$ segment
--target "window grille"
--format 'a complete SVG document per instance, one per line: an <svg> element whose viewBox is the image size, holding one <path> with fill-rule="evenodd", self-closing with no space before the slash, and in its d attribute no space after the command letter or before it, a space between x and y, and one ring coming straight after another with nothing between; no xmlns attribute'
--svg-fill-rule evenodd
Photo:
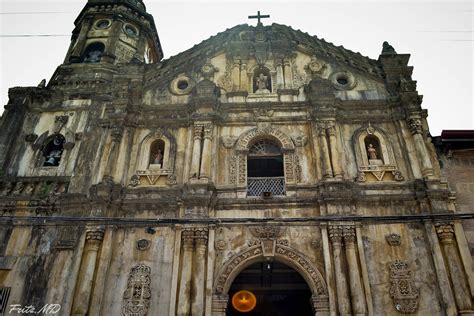
<svg viewBox="0 0 474 316"><path fill-rule="evenodd" d="M6 315L7 309L7 305L10 294L11 289L10 287L6 287L4 288L0 288L0 315Z"/></svg>
<svg viewBox="0 0 474 316"><path fill-rule="evenodd" d="M285 177L248 177L247 182L247 196L252 197L258 197L262 196L264 192L268 192L275 196L282 196L286 195L285 192Z"/></svg>

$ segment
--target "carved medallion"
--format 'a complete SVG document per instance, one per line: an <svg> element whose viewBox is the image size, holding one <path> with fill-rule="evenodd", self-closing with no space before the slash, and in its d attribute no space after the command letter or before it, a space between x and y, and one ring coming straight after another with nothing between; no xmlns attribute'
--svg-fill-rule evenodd
<svg viewBox="0 0 474 316"><path fill-rule="evenodd" d="M392 246L399 246L401 243L401 236L397 234L393 233L392 233L385 236L387 243Z"/></svg>
<svg viewBox="0 0 474 316"><path fill-rule="evenodd" d="M136 244L136 248L139 250L145 250L149 249L151 245L151 241L146 239L139 239Z"/></svg>

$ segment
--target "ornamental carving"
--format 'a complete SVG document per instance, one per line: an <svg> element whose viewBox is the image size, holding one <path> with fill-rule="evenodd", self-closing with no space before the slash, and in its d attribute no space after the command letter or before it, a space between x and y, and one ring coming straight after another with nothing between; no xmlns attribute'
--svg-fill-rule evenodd
<svg viewBox="0 0 474 316"><path fill-rule="evenodd" d="M283 227L277 226L257 226L255 227L250 227L249 230L254 237L265 240L274 240L280 237L285 233L285 229Z"/></svg>
<svg viewBox="0 0 474 316"><path fill-rule="evenodd" d="M412 135L413 134L421 134L422 132L422 127L421 120L417 118L412 118L408 120L408 127Z"/></svg>
<svg viewBox="0 0 474 316"><path fill-rule="evenodd" d="M440 240L444 243L445 242L449 242L454 241L454 227L452 222L439 222L435 224L436 231Z"/></svg>
<svg viewBox="0 0 474 316"><path fill-rule="evenodd" d="M218 68L213 65L209 59L208 59L206 63L202 66L200 70L204 78L211 79L214 74L214 73L218 72Z"/></svg>
<svg viewBox="0 0 474 316"><path fill-rule="evenodd" d="M312 55L311 60L305 67L305 71L306 70L308 74L313 75L317 74L321 74L326 66L323 62L319 61L314 55L313 57Z"/></svg>
<svg viewBox="0 0 474 316"><path fill-rule="evenodd" d="M386 235L385 238L387 242L390 246L399 246L401 243L401 237L400 235L395 233L393 233Z"/></svg>
<svg viewBox="0 0 474 316"><path fill-rule="evenodd" d="M216 250L221 251L225 250L227 247L227 242L224 240L216 240L214 244L214 246Z"/></svg>
<svg viewBox="0 0 474 316"><path fill-rule="evenodd" d="M69 117L66 115L60 115L62 116L57 116L55 117L54 128L54 133L59 133L63 127L67 124Z"/></svg>
<svg viewBox="0 0 474 316"><path fill-rule="evenodd" d="M238 157L236 156L230 156L228 157L229 161L229 184L236 184L237 166Z"/></svg>
<svg viewBox="0 0 474 316"><path fill-rule="evenodd" d="M276 243L276 247L274 255L276 259L281 258L282 260L291 262L297 269L307 276L307 279L311 280L309 285L313 292L315 294L322 298L327 297L327 287L323 278L319 271L304 255L289 247L282 243ZM261 244L259 244L249 248L240 254L234 256L226 263L218 274L214 286L214 293L218 295L226 294L225 291L227 291L231 281L234 280L229 278L238 272L238 267L251 260L263 259L263 252Z"/></svg>
<svg viewBox="0 0 474 316"><path fill-rule="evenodd" d="M218 81L218 86L222 88L228 92L232 91L233 86L232 75L232 63L229 59L227 62L225 71L223 76L220 77Z"/></svg>
<svg viewBox="0 0 474 316"><path fill-rule="evenodd" d="M221 139L222 144L225 148L229 149L233 147L237 138L238 137L232 136L222 136Z"/></svg>
<svg viewBox="0 0 474 316"><path fill-rule="evenodd" d="M302 172L299 160L299 156L296 154L290 153L292 154L289 154L285 155L285 171L286 181L289 183L295 183L301 182Z"/></svg>
<svg viewBox="0 0 474 316"><path fill-rule="evenodd" d="M143 264L140 264L132 268L128 278L127 287L123 295L122 316L146 316L150 305L151 292L150 285L151 281L150 276L151 272L151 268Z"/></svg>
<svg viewBox="0 0 474 316"><path fill-rule="evenodd" d="M137 241L136 246L137 249L142 251L145 250L149 249L151 245L151 241L146 239L141 239Z"/></svg>
<svg viewBox="0 0 474 316"><path fill-rule="evenodd" d="M295 146L299 147L303 147L307 144L308 138L306 135L302 134L293 138L293 140L295 144Z"/></svg>
<svg viewBox="0 0 474 316"><path fill-rule="evenodd" d="M389 264L391 285L390 290L390 296L393 300L395 309L401 313L415 313L418 307L419 290L415 288L414 283L410 274L411 273L406 262L399 260L397 260Z"/></svg>
<svg viewBox="0 0 474 316"><path fill-rule="evenodd" d="M269 127L258 129L260 128L254 128L246 132L241 136L240 136L235 145L235 151L241 151L246 152L249 147L249 143L255 138L261 138L267 136L275 138L281 143L282 149L284 151L294 151L294 145L292 139L282 131L274 127L269 126Z"/></svg>

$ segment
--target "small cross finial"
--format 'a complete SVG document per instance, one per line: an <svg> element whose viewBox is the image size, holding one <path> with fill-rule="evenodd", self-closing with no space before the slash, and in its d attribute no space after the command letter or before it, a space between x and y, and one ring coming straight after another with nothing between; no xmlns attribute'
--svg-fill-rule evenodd
<svg viewBox="0 0 474 316"><path fill-rule="evenodd" d="M257 26L261 26L263 25L260 20L264 18L270 18L270 15L261 15L259 10L257 14L258 15L248 16L249 19L258 19L258 21Z"/></svg>

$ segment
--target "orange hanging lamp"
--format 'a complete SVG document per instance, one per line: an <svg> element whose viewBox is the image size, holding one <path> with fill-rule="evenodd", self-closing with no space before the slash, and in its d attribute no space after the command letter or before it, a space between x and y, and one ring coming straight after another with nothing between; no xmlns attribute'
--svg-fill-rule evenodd
<svg viewBox="0 0 474 316"><path fill-rule="evenodd" d="M252 311L255 307L257 302L256 296L251 292L246 290L242 290L234 294L232 298L232 306L238 311L244 313Z"/></svg>

